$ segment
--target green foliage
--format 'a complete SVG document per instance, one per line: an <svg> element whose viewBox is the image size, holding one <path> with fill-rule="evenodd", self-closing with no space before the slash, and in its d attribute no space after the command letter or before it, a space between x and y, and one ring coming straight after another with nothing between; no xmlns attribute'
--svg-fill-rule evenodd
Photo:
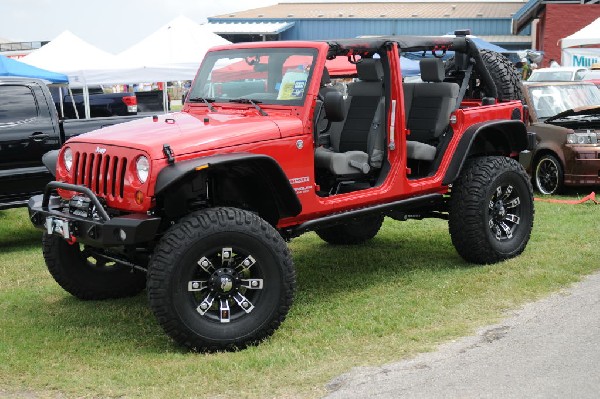
<svg viewBox="0 0 600 399"><path fill-rule="evenodd" d="M536 217L531 241L522 256L499 264L481 267L468 264L461 259L452 246L445 220L433 220L398 222L387 219L379 235L365 245L341 247L327 245L311 233L294 240L290 245L298 274L297 298L287 319L275 335L260 345L237 353L197 354L188 352L172 343L158 325L148 307L145 295L121 300L82 302L68 295L51 279L42 259L39 232L30 227L26 210L0 211L0 396L5 393L36 397L317 397L325 393L324 386L331 378L356 366L383 364L435 348L437 344L472 332L479 326L496 321L508 310L568 285L597 269L600 207L592 204L565 205L536 202Z"/></svg>

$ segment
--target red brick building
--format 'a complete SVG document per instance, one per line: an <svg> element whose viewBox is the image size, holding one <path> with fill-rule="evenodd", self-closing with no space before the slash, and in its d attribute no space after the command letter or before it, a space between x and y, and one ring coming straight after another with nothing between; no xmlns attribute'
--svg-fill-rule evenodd
<svg viewBox="0 0 600 399"><path fill-rule="evenodd" d="M513 18L513 34L521 30L521 29L537 19L537 25L535 29L536 37L536 48L545 52L543 67L547 67L551 59L561 61L561 48L559 40L574 33L588 25L600 17L600 5L597 0L561 0L557 1L547 0L530 0Z"/></svg>

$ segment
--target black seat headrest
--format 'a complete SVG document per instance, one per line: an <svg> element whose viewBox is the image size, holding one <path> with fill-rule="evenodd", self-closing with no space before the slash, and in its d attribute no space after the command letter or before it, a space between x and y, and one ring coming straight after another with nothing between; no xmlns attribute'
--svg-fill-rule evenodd
<svg viewBox="0 0 600 399"><path fill-rule="evenodd" d="M380 59L365 58L356 64L358 78L363 81L381 81L383 76L383 68Z"/></svg>
<svg viewBox="0 0 600 399"><path fill-rule="evenodd" d="M420 64L421 80L425 82L443 82L445 75L443 64L441 59L437 58L426 58L420 60Z"/></svg>

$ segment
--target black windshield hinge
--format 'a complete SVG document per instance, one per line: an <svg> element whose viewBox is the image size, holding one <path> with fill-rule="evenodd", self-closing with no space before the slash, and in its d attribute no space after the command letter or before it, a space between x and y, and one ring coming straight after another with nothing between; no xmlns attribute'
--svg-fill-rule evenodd
<svg viewBox="0 0 600 399"><path fill-rule="evenodd" d="M169 164L173 164L175 161L174 154L172 150L169 145L170 144L163 144L163 152L164 154L167 158Z"/></svg>

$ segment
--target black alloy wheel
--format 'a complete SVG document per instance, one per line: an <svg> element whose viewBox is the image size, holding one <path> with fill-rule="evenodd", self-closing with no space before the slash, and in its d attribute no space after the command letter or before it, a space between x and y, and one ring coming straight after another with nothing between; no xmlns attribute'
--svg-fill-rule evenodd
<svg viewBox="0 0 600 399"><path fill-rule="evenodd" d="M512 258L522 253L528 243L533 226L534 216L533 194L530 180L522 166L514 159L498 156L487 156L472 159L465 164L460 176L453 184L450 197L449 228L452 241L459 254L467 261L479 264L489 264Z"/></svg>
<svg viewBox="0 0 600 399"><path fill-rule="evenodd" d="M254 213L236 208L210 208L190 214L171 227L159 242L149 266L148 279L148 295L151 307L163 329L178 343L196 351L207 352L222 350L237 350L259 342L272 334L284 320L292 303L295 286L295 273L290 253L284 240L274 228Z"/></svg>
<svg viewBox="0 0 600 399"><path fill-rule="evenodd" d="M190 279L187 283L187 289L190 295L190 299L200 315L214 322L227 323L251 313L255 308L254 303L260 303L264 282L260 267L253 267L257 261L252 255L243 250L226 247L227 248L216 248L200 258L196 263L200 267L195 267L191 269Z"/></svg>
<svg viewBox="0 0 600 399"><path fill-rule="evenodd" d="M512 239L514 231L518 228L523 215L523 208L521 205L521 194L516 190L512 184L509 183L505 185L498 186L489 203L488 216L488 224L491 232L497 241L502 241Z"/></svg>
<svg viewBox="0 0 600 399"><path fill-rule="evenodd" d="M558 194L562 190L564 182L564 174L562 166L559 160L550 154L542 156L536 164L534 174L534 180L535 188L542 194L547 195Z"/></svg>

